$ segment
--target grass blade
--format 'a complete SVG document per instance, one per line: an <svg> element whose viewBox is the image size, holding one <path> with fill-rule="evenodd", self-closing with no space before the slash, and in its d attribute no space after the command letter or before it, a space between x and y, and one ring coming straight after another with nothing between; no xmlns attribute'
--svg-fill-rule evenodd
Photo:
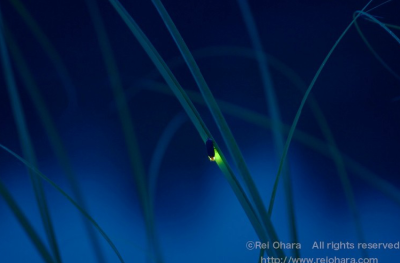
<svg viewBox="0 0 400 263"><path fill-rule="evenodd" d="M295 130L301 114L302 110L304 107L305 103L321 72L327 62L335 49L341 40L353 24L355 20L360 16L358 14L346 28L337 40L323 61L307 89L304 95L300 105L290 129L288 137L286 141L284 150L283 154L281 158L279 169L276 177L275 184L278 184L283 165ZM274 202L276 194L276 191L274 191L271 196L270 203L270 208L273 207ZM367 4L363 9L364 10L373 0L370 0Z"/></svg>
<svg viewBox="0 0 400 263"><path fill-rule="evenodd" d="M73 83L66 67L60 55L54 46L25 6L23 4L20 0L9 0L9 1L21 17L25 23L30 29L33 35L41 46L50 59L63 83L65 91L69 100L69 104L65 114L67 114L77 109L78 104L77 99L76 89Z"/></svg>
<svg viewBox="0 0 400 263"><path fill-rule="evenodd" d="M257 54L256 58L260 72L265 94L269 114L270 114L274 127L272 127L273 138L273 142L275 146L275 150L278 157L282 155L284 147L284 139L282 135L274 124L277 123L282 122L277 98L274 89L271 75L270 74L267 61L267 56L265 55L257 27L252 14L251 9L247 0L237 0L238 3L247 28L248 33L249 33L253 48ZM286 205L288 210L290 234L293 242L298 244L298 241L296 225L294 209L294 202L290 177L291 177L288 162L286 161L283 168L283 172L285 181L284 186L286 198ZM298 249L294 249L294 251L296 258L300 258L300 252ZM272 209L267 211L270 219L272 215Z"/></svg>
<svg viewBox="0 0 400 263"><path fill-rule="evenodd" d="M156 192L156 185L160 167L166 151L173 137L178 130L187 120L186 113L180 112L171 120L163 131L157 143L150 162L149 169L149 186L150 198L152 199L152 203L154 203Z"/></svg>
<svg viewBox="0 0 400 263"><path fill-rule="evenodd" d="M5 38L2 13L0 9L0 49L2 60L2 64L6 80L6 84L10 99L13 113L16 124L21 145L24 154L29 161L36 167L36 159L34 150L26 124L25 118L18 92L7 48ZM55 258L56 262L62 262L59 248L57 242L45 195L43 188L39 179L37 176L29 172L33 188L43 224L53 255Z"/></svg>
<svg viewBox="0 0 400 263"><path fill-rule="evenodd" d="M398 36L393 33L386 24L383 23L378 20L373 16L363 11L364 9L363 10L354 12L357 14L356 17L360 16L360 15L368 17L372 21L380 26L391 35L396 42L400 44L400 40ZM399 29L396 25L394 28Z"/></svg>
<svg viewBox="0 0 400 263"><path fill-rule="evenodd" d="M385 68L397 79L400 80L400 76L384 61L374 49L365 36L362 32L360 26L359 26L357 21L355 21L355 24L354 24L359 34L363 41L366 45L370 51L375 57L382 65ZM355 13L354 13L353 17L357 14Z"/></svg>
<svg viewBox="0 0 400 263"><path fill-rule="evenodd" d="M44 261L44 262L49 263L53 263L55 262L44 244L35 230L32 226L29 221L16 202L1 180L0 181L0 194L3 198L17 219L27 235L29 237Z"/></svg>
<svg viewBox="0 0 400 263"><path fill-rule="evenodd" d="M180 85L175 77L159 54L137 24L120 3L116 0L110 0L111 3L116 10L135 36L157 68L178 100L181 104L199 133L204 143L205 143L207 139L212 137L208 129L205 125L196 109L184 90ZM246 197L243 190L238 183L232 171L228 165L217 144L215 143L216 150L220 153L221 161L217 163L233 189L235 194L242 206L252 224L255 231L259 237L263 242L269 240L265 233L265 231L258 217L254 214L255 212L252 205ZM276 232L273 228L272 223L269 224L271 228L270 233L276 236ZM276 255L275 250L271 250L272 255Z"/></svg>
<svg viewBox="0 0 400 263"><path fill-rule="evenodd" d="M82 192L77 181L65 148L55 126L54 122L53 122L44 100L37 86L26 62L14 38L9 30L5 28L6 37L9 45L11 55L16 63L16 67L19 72L21 79L31 98L46 132L54 152L61 166L65 173L72 190L73 194L77 201L84 210L88 211L87 205L85 203ZM93 228L87 220L83 219L84 224L95 253L97 261L100 263L104 263L104 256L99 241Z"/></svg>
<svg viewBox="0 0 400 263"><path fill-rule="evenodd" d="M360 14L358 14L351 22L340 36L326 56L316 73L304 95L291 127L285 146L281 159L277 175L275 180L274 187L271 197L269 209L270 211L273 207L275 199L277 187L290 144L295 130L301 114L302 110L309 95L312 89L322 70L335 49L341 40L353 24ZM360 242L364 242L365 238L363 233L359 216L352 191L351 190L351 185L349 180L347 177L341 176L341 180L345 190L346 197L350 206L350 209L356 223L357 235ZM370 0L367 4L362 10L365 10L372 0ZM366 254L365 249L362 253Z"/></svg>
<svg viewBox="0 0 400 263"><path fill-rule="evenodd" d="M72 205L76 207L81 214L87 218L90 222L100 233L112 249L119 259L121 263L125 263L121 255L118 250L114 244L108 236L91 216L75 201L64 191L57 185L51 180L42 173L34 166L17 154L8 148L1 144L0 143L0 147L15 158L22 163L29 169L39 177L50 184L54 188L68 200Z"/></svg>
<svg viewBox="0 0 400 263"><path fill-rule="evenodd" d="M135 130L124 94L120 77L116 62L112 50L111 44L109 40L99 8L95 0L85 0L86 4L88 8L96 33L107 72L111 82L111 86L114 97L117 103L119 116L121 122L130 160L130 164L132 168L134 179L136 183L136 187L142 210L150 249L154 250L156 258L156 262L163 263L160 246L156 234L154 214L154 210L149 193L149 189L147 185L145 170L143 166L142 160L137 138L135 134Z"/></svg>
<svg viewBox="0 0 400 263"><path fill-rule="evenodd" d="M400 205L400 190L395 187L389 182L381 178L348 156L342 153L337 149L347 168L351 172L362 180L383 193L395 202ZM218 100L218 104L225 113L254 125L267 129L272 129L272 122L270 118L257 112L236 105L225 101ZM307 133L297 129L292 138L307 147L333 160L336 166L335 158L332 154L333 147L325 142ZM168 95L173 95L165 84L156 82L152 82L145 85L146 90L149 91L161 93ZM198 92L188 91L189 96L193 102L206 106L202 97ZM280 132L288 136L291 127L282 123L278 123L277 126ZM308 100L309 104L312 100ZM310 93L310 98L312 98Z"/></svg>
<svg viewBox="0 0 400 263"><path fill-rule="evenodd" d="M269 219L262 200L249 171L239 148L228 125L211 92L201 72L187 46L176 27L168 13L161 2L158 0L153 0L153 2L176 43L190 70L214 119L219 129L231 155L240 173L243 178L252 200L254 202L256 209L255 211L257 215L263 223L272 242L277 241L278 239L271 223ZM284 258L284 253L281 249L277 249L276 251L280 258Z"/></svg>

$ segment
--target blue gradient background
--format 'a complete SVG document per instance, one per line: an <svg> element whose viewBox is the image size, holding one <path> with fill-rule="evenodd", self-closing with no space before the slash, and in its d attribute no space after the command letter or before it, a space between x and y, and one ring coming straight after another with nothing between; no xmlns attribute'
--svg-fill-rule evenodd
<svg viewBox="0 0 400 263"><path fill-rule="evenodd" d="M127 155L126 147L107 75L93 26L85 4L81 1L39 1L24 3L59 52L70 73L77 96L76 105L68 97L60 78L44 52L8 1L0 1L5 22L15 36L35 78L66 147L90 213L115 243L126 262L147 262L146 252L147 244L143 220ZM156 226L165 262L257 262L258 251L248 251L245 245L248 240L259 241L240 205L218 167L208 160L203 142L192 124L187 119L173 137L160 168L155 197ZM400 99L400 83L375 59L353 26L339 45L326 65L312 92L326 117L341 151L396 187L400 188L399 169ZM285 63L309 83L329 50L351 20L353 12L362 8L367 1L284 1L249 1L266 51ZM314 241L357 242L355 227L333 161L293 140L288 156L292 178L297 225L302 257L361 257L360 250L310 250ZM144 165L147 172L157 142L166 126L182 109L175 97L139 89L141 82L151 80L162 81L148 57L108 1L98 1L117 61L124 88L129 96L129 106L135 126ZM194 51L212 47L252 47L236 1L169 1L163 1L190 49ZM267 115L267 107L256 60L231 56L198 58L198 63L215 97ZM349 172L367 242L400 242L399 205L380 191ZM268 204L279 161L273 150L272 132L227 115L226 116L265 203ZM63 262L96 262L79 213L69 202L49 185L44 183ZM45 235L26 168L5 152L0 152L0 176L44 241ZM41 171L70 194L71 190L55 156L28 93L18 78L18 86ZM43 262L4 201L0 199L0 262ZM171 63L179 57L179 52L153 5L148 1L121 1L167 62ZM361 18L360 26L375 50L399 74L400 47L383 29ZM284 123L291 124L303 95L279 72L270 68ZM0 74L0 112L1 116L0 143L21 154L21 150L3 75ZM280 186L272 220L282 241L290 242L287 213L282 184ZM399 2L393 1L371 12L384 22L399 25ZM323 138L310 109L306 105L297 127L319 138ZM186 90L198 90L187 68L182 65L171 69ZM198 109L220 145L225 149L218 131L208 110L199 104ZM398 259L399 251L375 250L368 253L385 263ZM107 262L117 262L117 258L105 242L100 240Z"/></svg>

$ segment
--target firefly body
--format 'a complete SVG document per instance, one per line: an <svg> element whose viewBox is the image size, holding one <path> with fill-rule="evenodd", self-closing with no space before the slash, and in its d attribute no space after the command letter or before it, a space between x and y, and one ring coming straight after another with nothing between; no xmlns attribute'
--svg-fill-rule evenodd
<svg viewBox="0 0 400 263"><path fill-rule="evenodd" d="M213 140L210 138L208 138L206 142L206 148L208 156L210 160L211 161L215 161L215 152Z"/></svg>

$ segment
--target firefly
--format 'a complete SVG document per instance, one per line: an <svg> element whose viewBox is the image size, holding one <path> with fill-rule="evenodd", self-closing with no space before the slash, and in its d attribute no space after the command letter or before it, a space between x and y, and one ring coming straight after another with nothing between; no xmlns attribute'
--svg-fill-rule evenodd
<svg viewBox="0 0 400 263"><path fill-rule="evenodd" d="M211 161L215 161L215 152L213 140L210 138L208 138L206 142L206 148L208 156L210 160Z"/></svg>

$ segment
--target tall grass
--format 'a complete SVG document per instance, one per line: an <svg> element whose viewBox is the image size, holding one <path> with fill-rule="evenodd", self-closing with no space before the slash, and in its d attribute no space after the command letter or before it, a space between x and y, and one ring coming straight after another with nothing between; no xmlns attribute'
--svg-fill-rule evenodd
<svg viewBox="0 0 400 263"><path fill-rule="evenodd" d="M132 33L167 84L151 80L142 83L146 91L153 91L174 96L179 102L184 111L171 120L163 132L156 146L147 171L135 125L118 65L97 1L85 0L86 6L93 25L109 80L123 135L144 223L150 262L168 262L168 258L164 258L162 240L158 235L155 207L156 189L161 163L173 137L186 119L186 115L204 143L211 137L215 143L216 163L227 181L260 241L265 243L279 241L279 231L271 218L282 172L292 242L299 243L298 229L296 223L295 197L287 157L292 140L296 140L333 160L342 185L349 208L354 219L356 232L360 242L365 242L365 235L348 171L353 173L400 204L400 191L395 187L340 151L328 121L311 92L328 60L354 23L362 38L370 50L390 73L398 78L398 74L387 65L372 48L356 23L357 19L364 17L381 27L400 45L400 40L390 28L398 27L383 23L366 11L372 0L367 3L361 11L356 11L352 20L339 37L322 62L309 85L305 85L299 76L279 60L265 53L259 32L247 0L237 0L254 50L239 48L224 48L214 52L220 56L224 54L253 58L257 61L264 90L267 108L270 117L225 101L218 100L203 74L196 57L196 52L191 51L170 15L160 0L152 0L154 5L177 47L200 92L185 89L174 73L173 63L167 63L134 18L118 0L109 0L110 4ZM4 25L0 10L0 47L3 71L22 150L23 157L0 143L0 148L24 164L28 170L45 231L47 242L43 240L15 200L6 185L0 179L0 194L45 262L62 262L62 248L58 243L42 183L46 181L78 210L86 220L87 233L94 248L97 262L108 262L92 229L97 230L111 248L120 262L124 262L123 255L111 239L90 214L81 189L75 175L63 142L52 120L50 113L13 35L12 28ZM268 186L271 190L268 210L264 203L260 188L265 187L256 184L232 130L226 119L227 114L253 124L271 130L276 153L280 158L278 170L273 185ZM20 75L51 142L54 151L69 180L73 190L73 198L40 171L11 61L9 50ZM69 102L69 107L77 111L76 92L67 69L52 43L22 3L17 0L10 0L54 65L64 85ZM291 126L285 124L282 118L271 75L270 68L278 70L301 90L303 96ZM296 128L307 103L311 109L322 133L324 141ZM210 113L214 122L209 124L195 104L202 104ZM268 256L284 258L287 252L280 249L267 248ZM221 135L211 132L210 125L215 125ZM296 250L294 256L300 258L300 252ZM201 54L208 57L210 49ZM259 261L265 253L260 250ZM283 137L287 136L285 144ZM233 160L233 166L228 160Z"/></svg>

